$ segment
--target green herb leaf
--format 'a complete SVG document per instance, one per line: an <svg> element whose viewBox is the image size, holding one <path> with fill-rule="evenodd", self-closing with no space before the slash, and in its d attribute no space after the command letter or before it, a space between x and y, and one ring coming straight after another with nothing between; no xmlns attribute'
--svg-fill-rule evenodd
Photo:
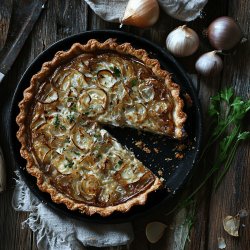
<svg viewBox="0 0 250 250"><path fill-rule="evenodd" d="M58 128L60 124L59 115L57 114L55 118L54 123L53 123L56 128Z"/></svg>
<svg viewBox="0 0 250 250"><path fill-rule="evenodd" d="M114 167L114 169L118 170L123 163L122 159L121 161L120 159L118 162Z"/></svg>
<svg viewBox="0 0 250 250"><path fill-rule="evenodd" d="M225 89L220 93L220 97L224 100L229 104L231 99L232 98L234 93L233 94L233 89L231 88L227 88Z"/></svg>
<svg viewBox="0 0 250 250"><path fill-rule="evenodd" d="M71 110L77 112L77 110L76 103L75 103L71 106Z"/></svg>
<svg viewBox="0 0 250 250"><path fill-rule="evenodd" d="M72 168L74 164L75 163L67 158L65 159L69 162L63 166L66 168Z"/></svg>
<svg viewBox="0 0 250 250"><path fill-rule="evenodd" d="M74 122L75 118L74 113L69 115L68 114L67 119L68 119L70 123Z"/></svg>
<svg viewBox="0 0 250 250"><path fill-rule="evenodd" d="M120 77L121 75L121 71L115 66L116 67L112 68L113 73L115 77Z"/></svg>
<svg viewBox="0 0 250 250"><path fill-rule="evenodd" d="M245 131L243 132L238 134L237 140L245 140L250 138L250 132L249 131Z"/></svg>
<svg viewBox="0 0 250 250"><path fill-rule="evenodd" d="M167 214L171 213L178 209L185 207L205 185L210 178L214 177L214 189L215 191L230 168L240 142L241 141L246 140L250 138L250 131L246 131L242 132L242 122L250 108L250 100L244 101L241 97L235 96L232 88L229 88L222 91L216 95L210 98L210 104L208 112L211 117L210 135L209 139L202 152L199 161L200 162L204 161L204 157L209 150L213 148L214 143L219 143L217 150L216 155L209 171L201 182L192 192L189 196L180 203L171 211ZM205 164L206 161L203 162Z"/></svg>
<svg viewBox="0 0 250 250"><path fill-rule="evenodd" d="M130 83L131 83L131 87L133 87L137 85L138 83L138 79L132 79Z"/></svg>

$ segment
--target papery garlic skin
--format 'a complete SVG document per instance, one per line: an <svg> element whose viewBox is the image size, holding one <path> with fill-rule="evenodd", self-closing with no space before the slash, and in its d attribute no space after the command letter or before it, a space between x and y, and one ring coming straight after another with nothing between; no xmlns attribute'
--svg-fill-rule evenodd
<svg viewBox="0 0 250 250"><path fill-rule="evenodd" d="M195 65L196 71L200 74L204 76L213 76L219 74L223 68L223 63L221 58L217 54L218 51L213 51L204 54L199 57Z"/></svg>
<svg viewBox="0 0 250 250"><path fill-rule="evenodd" d="M125 10L125 12L121 22L123 24L135 26L140 28L144 28L149 27L155 24L157 21L159 17L159 6L157 0L129 0L129 1Z"/></svg>
<svg viewBox="0 0 250 250"><path fill-rule="evenodd" d="M157 222L152 222L147 224L146 229L146 236L149 242L151 243L155 243L160 240L160 239L163 235L166 228L166 225L160 222L155 221Z"/></svg>
<svg viewBox="0 0 250 250"><path fill-rule="evenodd" d="M180 26L168 34L166 41L166 46L169 51L174 55L177 57L184 57L189 56L196 52L199 46L199 38L196 32L185 25L184 26Z"/></svg>

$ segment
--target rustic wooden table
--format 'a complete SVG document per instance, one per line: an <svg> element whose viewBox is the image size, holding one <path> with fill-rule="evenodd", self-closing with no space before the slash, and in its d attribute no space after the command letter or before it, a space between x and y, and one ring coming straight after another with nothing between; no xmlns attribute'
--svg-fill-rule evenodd
<svg viewBox="0 0 250 250"><path fill-rule="evenodd" d="M11 201L14 185L14 164L9 153L9 146L7 142L8 128L6 117L14 88L24 71L34 58L46 48L59 39L87 30L100 29L119 29L119 24L114 24L103 21L85 4L84 0L49 0L47 6L44 10L25 44L15 63L0 88L1 129L0 141L4 151L7 164L7 190L0 197L0 250L16 250L37 249L34 234L27 228L21 229L21 222L27 218L27 214L15 212L12 208ZM194 225L190 233L190 242L186 245L189 250L218 249L217 238L221 236L225 238L228 250L250 250L250 222L248 217L244 220L245 227L240 229L240 238L229 237L224 231L222 225L222 218L229 214L234 215L242 208L250 209L250 151L249 143L245 143L240 146L232 166L216 193L211 194L210 185L200 194L202 198L198 208ZM184 60L180 60L191 76L195 85L200 82L200 99L202 103L205 123L206 124L206 114L209 97L225 86L232 86L238 94L245 98L249 98L250 90L250 41L239 48L235 54L224 57L224 69L219 77L212 79L198 79L194 73L193 66L195 56ZM144 218L133 222L135 234L135 239L128 249L162 249L170 250L175 249L172 236L176 223L176 218L164 218L159 211L159 215L153 215L149 218ZM215 17L226 15L234 17L239 23L245 33L249 35L250 27L250 0L219 0L215 1L209 0L201 18L188 24L202 36L202 32ZM130 27L124 27L123 30L142 36L164 47L166 35L174 28L183 23L169 17L162 11L160 19L154 27L149 29L141 29ZM157 244L150 244L145 237L145 225L152 220L159 220L165 222L168 227L162 239ZM20 28L21 24L16 22L15 18L24 1L13 0L12 7L12 16L9 33L10 38L16 28ZM203 38L201 48L197 55L202 51L208 51L210 48L205 38ZM127 249L125 246L109 249Z"/></svg>

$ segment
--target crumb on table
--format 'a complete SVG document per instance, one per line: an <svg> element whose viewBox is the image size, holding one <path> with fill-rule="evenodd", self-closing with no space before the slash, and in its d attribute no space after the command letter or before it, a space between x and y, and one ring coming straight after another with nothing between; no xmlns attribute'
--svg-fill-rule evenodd
<svg viewBox="0 0 250 250"><path fill-rule="evenodd" d="M141 149L145 152L149 154L150 152L151 154L151 150L147 147L145 143L141 141L136 141L135 145L139 148Z"/></svg>

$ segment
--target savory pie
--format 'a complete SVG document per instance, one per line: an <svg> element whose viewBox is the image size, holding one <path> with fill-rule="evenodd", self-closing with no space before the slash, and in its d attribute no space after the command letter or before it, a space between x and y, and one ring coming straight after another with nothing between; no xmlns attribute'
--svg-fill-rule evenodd
<svg viewBox="0 0 250 250"><path fill-rule="evenodd" d="M135 50L129 43L117 44L112 38L102 43L95 40L90 40L84 45L76 43L69 50L57 52L52 61L44 63L41 70L32 77L30 86L24 91L24 98L19 104L20 112L17 118L19 129L17 136L22 145L21 154L27 161L27 171L37 178L37 185L41 190L50 194L53 201L57 203L64 203L70 210L78 210L89 215L96 213L106 217L115 211L127 212L135 204L145 204L148 194L158 189L161 185L161 180L139 161L132 152L123 146L101 126L105 124L122 127L130 127L179 139L184 137L185 133L183 128L186 116L183 110L183 102L179 96L179 86L172 81L169 73L161 69L159 63L156 59L150 59L144 49Z"/></svg>

